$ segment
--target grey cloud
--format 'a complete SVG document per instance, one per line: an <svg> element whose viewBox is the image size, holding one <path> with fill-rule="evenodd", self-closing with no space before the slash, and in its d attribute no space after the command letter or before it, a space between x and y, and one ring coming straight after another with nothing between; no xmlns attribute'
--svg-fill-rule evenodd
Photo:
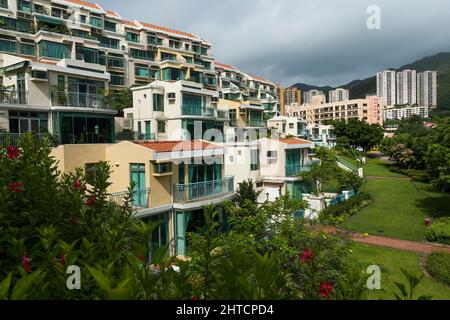
<svg viewBox="0 0 450 320"><path fill-rule="evenodd" d="M446 30L450 30L450 20L447 15L450 10L450 2L437 0L418 1L396 0L301 0L224 0L220 1L196 0L166 0L162 1L146 0L97 0L102 7L119 12L123 18L131 20L135 19L191 32L211 41L216 59L225 63L232 64L248 73L262 76L287 86L295 82L304 82L320 85L339 85L355 79L370 76L382 69L389 67L397 67L423 57L450 49L450 43ZM378 5L381 10L382 29L370 31L366 26L367 15L366 10L369 5Z"/></svg>

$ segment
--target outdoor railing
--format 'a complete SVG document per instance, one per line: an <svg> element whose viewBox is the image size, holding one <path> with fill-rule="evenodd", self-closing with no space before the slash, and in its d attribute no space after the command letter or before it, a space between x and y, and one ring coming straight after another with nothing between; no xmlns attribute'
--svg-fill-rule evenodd
<svg viewBox="0 0 450 320"><path fill-rule="evenodd" d="M113 193L110 196L110 201L122 206L125 205L127 199L130 199L130 204L133 208L138 209L145 209L150 207L149 198L150 188L144 188L140 189L134 189L130 195L128 191Z"/></svg>
<svg viewBox="0 0 450 320"><path fill-rule="evenodd" d="M297 176L302 172L307 172L311 171L312 166L317 163L320 163L320 160L313 160L301 165L303 164L287 164L285 165L286 171L286 176L289 177Z"/></svg>
<svg viewBox="0 0 450 320"><path fill-rule="evenodd" d="M189 184L176 184L174 187L174 202L179 203L185 203L194 201L198 201L205 198L214 197L234 192L234 177L225 177L225 178L217 180L201 182Z"/></svg>
<svg viewBox="0 0 450 320"><path fill-rule="evenodd" d="M251 127L265 127L265 122L262 120L256 120L252 119L248 121L248 126Z"/></svg>
<svg viewBox="0 0 450 320"><path fill-rule="evenodd" d="M209 107L198 106L190 105L184 105L180 108L182 109L182 115L199 116L207 116L211 117L214 116L214 109Z"/></svg>
<svg viewBox="0 0 450 320"><path fill-rule="evenodd" d="M0 89L0 104L27 104L28 98L28 92L23 90L19 90L19 91L16 90Z"/></svg>
<svg viewBox="0 0 450 320"><path fill-rule="evenodd" d="M103 103L101 95L84 93L74 92L52 92L51 97L52 102L52 106L64 106L85 108L104 109L108 109L108 107Z"/></svg>
<svg viewBox="0 0 450 320"><path fill-rule="evenodd" d="M26 134L31 134L29 133L11 133L7 132L5 133L0 133L0 146L2 147L6 147L10 145L17 146L19 142L20 138ZM30 133L39 140L42 140L45 136L49 137L52 144L52 145L56 147L59 143L59 139L58 136L46 133L40 133L42 134L34 133Z"/></svg>

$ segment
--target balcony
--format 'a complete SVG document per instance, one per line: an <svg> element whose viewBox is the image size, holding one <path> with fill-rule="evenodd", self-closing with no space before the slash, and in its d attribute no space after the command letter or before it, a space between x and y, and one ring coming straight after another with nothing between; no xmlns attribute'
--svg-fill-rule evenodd
<svg viewBox="0 0 450 320"><path fill-rule="evenodd" d="M52 106L62 106L82 108L105 109L110 109L103 103L103 96L95 94L91 94L76 92L52 92L51 97Z"/></svg>
<svg viewBox="0 0 450 320"><path fill-rule="evenodd" d="M213 117L214 115L214 109L209 107L198 106L194 105L184 105L181 107L182 111L182 115L185 116L198 116Z"/></svg>
<svg viewBox="0 0 450 320"><path fill-rule="evenodd" d="M10 145L17 146L18 146L20 138L23 136L30 133L13 133L7 132L5 133L0 133L0 147L6 147ZM39 140L43 140L44 138L48 136L52 145L52 146L56 147L59 143L59 137L56 135L54 135L46 133L31 133L35 138Z"/></svg>
<svg viewBox="0 0 450 320"><path fill-rule="evenodd" d="M247 126L250 127L265 127L266 125L264 121L260 119L251 119L247 122Z"/></svg>
<svg viewBox="0 0 450 320"><path fill-rule="evenodd" d="M302 172L307 172L311 171L312 166L317 163L320 163L320 161L310 161L305 164L296 163L294 164L286 164L286 177L293 177L297 176Z"/></svg>
<svg viewBox="0 0 450 320"><path fill-rule="evenodd" d="M197 183L187 184L176 184L174 187L174 203L185 203L204 200L205 199L222 196L234 192L234 177L225 177L225 178L218 180L201 182Z"/></svg>
<svg viewBox="0 0 450 320"><path fill-rule="evenodd" d="M127 191L112 193L110 196L110 201L115 203L118 205L122 206L126 204L127 199L131 200L130 201L130 205L137 211L144 209L150 208L150 203L149 198L150 188L143 188L141 189L134 189L131 194Z"/></svg>
<svg viewBox="0 0 450 320"><path fill-rule="evenodd" d="M23 90L19 90L19 91L16 90L0 89L0 104L27 104L28 100L28 92Z"/></svg>

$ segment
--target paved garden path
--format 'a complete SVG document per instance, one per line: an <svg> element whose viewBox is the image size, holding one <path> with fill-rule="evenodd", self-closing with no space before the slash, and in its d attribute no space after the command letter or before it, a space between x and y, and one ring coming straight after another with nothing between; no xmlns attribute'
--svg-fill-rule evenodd
<svg viewBox="0 0 450 320"><path fill-rule="evenodd" d="M445 251L450 253L450 246L441 245L422 242L418 242L391 238L371 235L365 237L360 233L350 233L350 237L355 241L361 243L386 247L402 250L411 251L415 251L413 252L428 254L434 251ZM337 229L330 226L323 229L330 233L336 233ZM348 232L347 230L342 232Z"/></svg>
<svg viewBox="0 0 450 320"><path fill-rule="evenodd" d="M394 180L411 180L411 178L409 177L397 177L381 176L365 176L365 178L370 179L377 179Z"/></svg>

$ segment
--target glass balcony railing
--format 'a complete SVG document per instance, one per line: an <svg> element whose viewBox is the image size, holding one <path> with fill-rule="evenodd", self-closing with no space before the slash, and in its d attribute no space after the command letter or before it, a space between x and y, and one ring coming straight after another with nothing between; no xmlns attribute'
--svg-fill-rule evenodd
<svg viewBox="0 0 450 320"><path fill-rule="evenodd" d="M51 96L52 106L57 106L78 107L82 108L105 109L109 109L104 103L101 95L76 92L52 92Z"/></svg>
<svg viewBox="0 0 450 320"><path fill-rule="evenodd" d="M0 104L27 104L28 100L28 92L26 91L20 90L18 91L16 90L0 89Z"/></svg>
<svg viewBox="0 0 450 320"><path fill-rule="evenodd" d="M306 172L310 171L314 163L315 165L316 161L310 161L305 164L296 163L294 164L287 164L285 165L286 171L286 176L288 177L292 177L297 176L302 172Z"/></svg>
<svg viewBox="0 0 450 320"><path fill-rule="evenodd" d="M128 191L113 193L110 196L110 201L115 203L121 206L125 205L127 197L130 199L130 204L133 208L138 210L143 209L150 208L149 194L150 190L149 188L144 188L140 189L134 189L130 195Z"/></svg>
<svg viewBox="0 0 450 320"><path fill-rule="evenodd" d="M5 133L0 133L0 147L6 147L10 145L17 146L21 137L28 133L13 133L7 132ZM56 135L45 133L32 133L33 136L39 140L41 140L48 136L53 146L56 147L59 143L59 137Z"/></svg>
<svg viewBox="0 0 450 320"><path fill-rule="evenodd" d="M198 201L207 198L216 197L231 193L234 191L234 177L225 177L225 178L217 180L188 184L176 184L174 187L174 202L179 203L185 203L189 202Z"/></svg>
<svg viewBox="0 0 450 320"><path fill-rule="evenodd" d="M214 109L209 107L198 106L194 105L184 105L181 107L182 111L182 115L187 116L208 116L210 117L214 116Z"/></svg>
<svg viewBox="0 0 450 320"><path fill-rule="evenodd" d="M265 127L266 125L264 121L260 119L250 119L248 122L248 127Z"/></svg>

